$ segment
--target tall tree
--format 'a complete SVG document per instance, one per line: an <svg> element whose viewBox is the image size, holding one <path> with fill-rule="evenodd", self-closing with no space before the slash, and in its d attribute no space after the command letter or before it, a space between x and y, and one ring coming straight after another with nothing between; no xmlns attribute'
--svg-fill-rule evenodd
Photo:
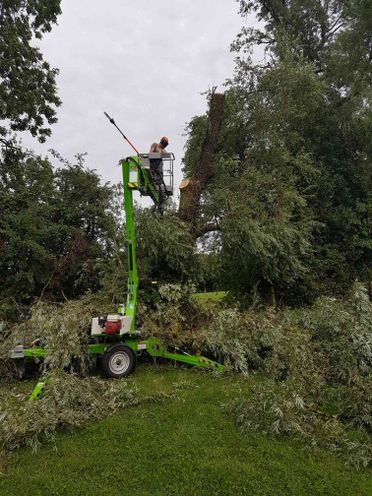
<svg viewBox="0 0 372 496"><path fill-rule="evenodd" d="M3 122L0 126L0 137L3 141L10 131L28 131L42 142L50 135L49 125L56 122L56 109L61 102L57 95L56 81L57 69L52 68L44 59L39 49L35 44L36 40L40 40L44 34L51 30L61 12L60 4L62 0L0 0L0 118Z"/></svg>
<svg viewBox="0 0 372 496"><path fill-rule="evenodd" d="M94 291L101 287L101 277L105 261L110 260L114 251L115 218L111 206L114 193L113 188L107 184L102 184L100 178L95 172L84 167L80 159L74 164L65 164L60 168L54 169L48 160L19 150L15 148L8 151L7 158L0 168L0 279L2 283L0 289L0 301L9 299L28 304L35 297L42 295L56 300L78 296L89 290Z"/></svg>
<svg viewBox="0 0 372 496"><path fill-rule="evenodd" d="M372 31L369 0L358 0L324 2L320 0L294 0L282 3L275 0L240 1L241 12L244 17L254 11L261 21L261 29L244 27L232 48L238 53L236 70L226 95L225 115L214 165L214 175L203 194L203 210L219 218L220 236L220 256L225 284L237 291L250 292L255 287L265 296L274 291L286 301L304 301L323 291L344 292L355 278L368 279L372 258L371 234L372 230L371 103ZM198 143L196 128L203 132L203 120L193 120L189 143ZM252 58L252 52L257 45L265 46L265 57L259 63Z"/></svg>

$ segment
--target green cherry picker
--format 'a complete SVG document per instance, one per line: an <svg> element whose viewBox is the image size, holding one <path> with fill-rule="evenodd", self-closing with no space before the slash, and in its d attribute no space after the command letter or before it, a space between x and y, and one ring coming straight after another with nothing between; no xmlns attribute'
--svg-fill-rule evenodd
<svg viewBox="0 0 372 496"><path fill-rule="evenodd" d="M138 191L144 196L149 196L155 205L161 213L165 197L173 195L173 169L174 157L173 153L155 154L141 154L137 150L116 125L114 120L105 113L109 120L119 131L137 153L120 161L122 169L124 197L125 223L125 235L127 248L128 266L128 274L126 303L118 306L116 313L92 318L90 329L89 353L101 357L100 362L104 373L109 377L120 378L127 376L135 369L137 358L144 354L196 366L220 371L224 369L223 365L202 356L188 354L179 350L170 350L156 337L141 339L140 333L136 329L136 310L139 280L137 271L136 256L136 235L133 199L133 192ZM45 356L45 349L41 346L26 347L19 344L12 352L12 358L41 358ZM163 179L161 184L151 171L151 160L163 160ZM38 397L45 386L41 381L35 387L30 399Z"/></svg>

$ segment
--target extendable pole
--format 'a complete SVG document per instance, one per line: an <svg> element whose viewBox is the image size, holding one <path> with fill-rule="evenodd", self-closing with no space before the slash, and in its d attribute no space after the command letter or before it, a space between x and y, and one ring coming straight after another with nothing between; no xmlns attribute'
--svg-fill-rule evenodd
<svg viewBox="0 0 372 496"><path fill-rule="evenodd" d="M107 117L111 124L113 124L117 129L123 137L128 143L136 153L138 155L139 155L139 151L136 148L131 142L124 134L121 130L116 124L113 118L110 117L107 112L104 112L105 116Z"/></svg>

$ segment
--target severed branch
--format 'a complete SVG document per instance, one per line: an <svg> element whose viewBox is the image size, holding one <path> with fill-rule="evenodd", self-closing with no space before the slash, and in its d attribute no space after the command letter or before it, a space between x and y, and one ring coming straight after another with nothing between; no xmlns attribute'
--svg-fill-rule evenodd
<svg viewBox="0 0 372 496"><path fill-rule="evenodd" d="M203 225L195 229L195 230L194 234L196 239L210 232L220 231L220 226L218 222L211 222Z"/></svg>

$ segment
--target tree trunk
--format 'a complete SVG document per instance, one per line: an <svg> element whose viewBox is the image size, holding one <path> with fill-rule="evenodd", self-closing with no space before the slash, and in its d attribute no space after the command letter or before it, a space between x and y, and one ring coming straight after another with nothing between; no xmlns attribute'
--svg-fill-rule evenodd
<svg viewBox="0 0 372 496"><path fill-rule="evenodd" d="M211 229L204 229L199 225L201 196L211 178L212 178L215 172L214 156L216 151L223 117L225 102L225 94L213 93L210 100L209 119L209 123L208 128L201 151L198 166L192 176L183 180L180 186L180 193L179 216L182 220L191 224L191 229L196 236L201 232L207 232Z"/></svg>

